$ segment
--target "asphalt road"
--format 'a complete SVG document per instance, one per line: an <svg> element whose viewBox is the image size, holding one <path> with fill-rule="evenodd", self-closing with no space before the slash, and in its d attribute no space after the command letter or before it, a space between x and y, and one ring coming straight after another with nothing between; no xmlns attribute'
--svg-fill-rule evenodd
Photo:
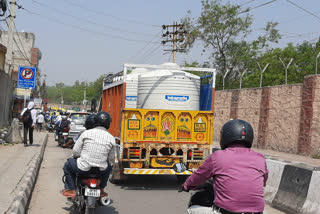
<svg viewBox="0 0 320 214"><path fill-rule="evenodd" d="M108 182L107 191L113 202L107 207L101 207L96 209L96 214L147 214L171 214L186 213L186 208L189 197L189 193L178 193L179 184L177 184L175 176L131 176L126 183L119 185L114 185ZM71 154L71 150L59 148L54 140L52 134L49 134L49 139L43 161L38 178L30 203L28 211L29 214L60 214L75 213L70 209L71 205L59 192L63 188L63 184L61 180L63 173L62 168L66 160ZM266 209L269 214L281 214L281 212L267 206Z"/></svg>

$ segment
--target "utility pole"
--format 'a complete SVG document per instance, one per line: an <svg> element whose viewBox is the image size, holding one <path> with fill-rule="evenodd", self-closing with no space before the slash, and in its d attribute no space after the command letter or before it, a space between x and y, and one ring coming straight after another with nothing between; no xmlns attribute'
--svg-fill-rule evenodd
<svg viewBox="0 0 320 214"><path fill-rule="evenodd" d="M185 50L177 47L177 42L182 42L184 41L184 37L187 32L184 30L184 26L183 24L179 24L176 22L174 22L173 25L163 25L162 27L163 31L167 30L166 31L165 33L164 31L162 37L166 38L162 41L163 46L164 45L168 42L172 42L172 45L173 49L165 50L166 51L174 52L173 53L173 62L176 63L176 53L178 52L182 52ZM171 32L169 31L172 27L172 31Z"/></svg>
<svg viewBox="0 0 320 214"><path fill-rule="evenodd" d="M6 74L7 72L10 78L11 78L13 66L13 42L14 30L14 26L15 12L16 0L11 0L10 3L10 13L8 27L8 40L7 49L6 62L7 60L6 67Z"/></svg>
<svg viewBox="0 0 320 214"><path fill-rule="evenodd" d="M83 102L84 106L84 110L86 111L86 106L87 102L86 98L86 94L87 80L85 83L84 94L84 98Z"/></svg>

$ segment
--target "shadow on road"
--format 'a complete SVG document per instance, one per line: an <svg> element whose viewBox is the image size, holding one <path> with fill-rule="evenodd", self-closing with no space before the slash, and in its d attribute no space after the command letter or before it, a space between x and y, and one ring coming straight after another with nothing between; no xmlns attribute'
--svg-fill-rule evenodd
<svg viewBox="0 0 320 214"><path fill-rule="evenodd" d="M150 175L139 175L137 176L133 175L129 175L127 180L122 182L116 185L121 187L121 189L128 190L178 190L181 185L177 180L176 176L170 175L156 175L158 176Z"/></svg>

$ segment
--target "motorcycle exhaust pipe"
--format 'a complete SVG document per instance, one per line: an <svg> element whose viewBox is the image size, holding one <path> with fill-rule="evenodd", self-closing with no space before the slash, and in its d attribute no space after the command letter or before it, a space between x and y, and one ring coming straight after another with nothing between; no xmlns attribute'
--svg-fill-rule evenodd
<svg viewBox="0 0 320 214"><path fill-rule="evenodd" d="M107 206L111 203L111 199L110 198L106 196L107 197L102 197L100 200L100 201L103 206Z"/></svg>

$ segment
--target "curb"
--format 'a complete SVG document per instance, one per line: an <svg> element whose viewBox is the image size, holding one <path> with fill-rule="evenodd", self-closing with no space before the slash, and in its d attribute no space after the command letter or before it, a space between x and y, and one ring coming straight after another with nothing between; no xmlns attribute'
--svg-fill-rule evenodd
<svg viewBox="0 0 320 214"><path fill-rule="evenodd" d="M269 171L269 177L265 191L265 196L266 202L275 208L286 213L293 214L320 214L320 191L319 193L318 188L320 181L320 172L319 168L310 167L306 165L293 162L289 162L281 160L267 159L267 163Z"/></svg>
<svg viewBox="0 0 320 214"><path fill-rule="evenodd" d="M31 162L30 168L28 170L23 179L22 183L19 188L19 191L13 202L9 208L5 213L6 214L24 214L28 205L29 200L36 182L37 177L42 161L48 138L48 134L47 132L45 136L43 139L43 144L42 144L40 152L36 153Z"/></svg>

